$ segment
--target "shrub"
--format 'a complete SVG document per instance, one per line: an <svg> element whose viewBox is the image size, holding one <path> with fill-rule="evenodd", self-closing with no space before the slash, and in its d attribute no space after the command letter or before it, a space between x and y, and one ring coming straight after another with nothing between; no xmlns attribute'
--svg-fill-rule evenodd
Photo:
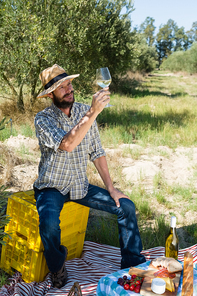
<svg viewBox="0 0 197 296"><path fill-rule="evenodd" d="M0 122L0 130L3 130L6 126L7 124L10 120L6 122L6 117L4 117Z"/></svg>
<svg viewBox="0 0 197 296"><path fill-rule="evenodd" d="M179 51L175 52L171 55L162 63L161 68L161 69L165 70L169 70L172 72L179 72L177 71L187 72L191 74L197 73L197 43L194 43L190 49L186 51Z"/></svg>

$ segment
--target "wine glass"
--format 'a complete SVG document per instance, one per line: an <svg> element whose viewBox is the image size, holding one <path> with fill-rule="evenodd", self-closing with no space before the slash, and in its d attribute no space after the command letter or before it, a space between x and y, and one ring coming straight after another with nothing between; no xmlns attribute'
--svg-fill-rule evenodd
<svg viewBox="0 0 197 296"><path fill-rule="evenodd" d="M103 88L104 88L110 85L111 81L112 81L110 73L108 67L106 67L102 68L96 69L96 81L99 86ZM113 106L108 103L105 107L105 108Z"/></svg>

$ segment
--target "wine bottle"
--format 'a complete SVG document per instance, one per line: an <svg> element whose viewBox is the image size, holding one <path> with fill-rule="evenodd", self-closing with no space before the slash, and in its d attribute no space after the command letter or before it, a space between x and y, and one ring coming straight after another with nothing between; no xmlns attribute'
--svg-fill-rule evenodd
<svg viewBox="0 0 197 296"><path fill-rule="evenodd" d="M171 224L170 231L165 243L165 256L167 257L171 257L175 259L178 259L178 254L179 242L176 230L176 218L177 217L173 216L171 218Z"/></svg>

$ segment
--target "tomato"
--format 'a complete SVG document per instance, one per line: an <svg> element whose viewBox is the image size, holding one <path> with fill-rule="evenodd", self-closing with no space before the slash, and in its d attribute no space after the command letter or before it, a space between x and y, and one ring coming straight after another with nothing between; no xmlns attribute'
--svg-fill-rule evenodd
<svg viewBox="0 0 197 296"><path fill-rule="evenodd" d="M130 285L130 289L129 287L130 291L133 291L135 289L135 285L134 284Z"/></svg>
<svg viewBox="0 0 197 296"><path fill-rule="evenodd" d="M129 290L130 287L129 284L125 284L124 287L125 290Z"/></svg>
<svg viewBox="0 0 197 296"><path fill-rule="evenodd" d="M134 292L139 293L140 291L140 286L137 285L134 289Z"/></svg>
<svg viewBox="0 0 197 296"><path fill-rule="evenodd" d="M133 291L137 293L141 292L140 291L141 285L143 282L144 278L138 276L134 274L133 274L130 279L125 275L121 278L122 277L118 278L117 284L118 284L124 287L125 290L128 290Z"/></svg>

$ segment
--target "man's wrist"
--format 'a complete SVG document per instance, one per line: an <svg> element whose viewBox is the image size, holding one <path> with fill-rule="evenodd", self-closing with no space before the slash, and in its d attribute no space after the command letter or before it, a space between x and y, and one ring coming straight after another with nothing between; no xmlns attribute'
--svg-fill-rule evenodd
<svg viewBox="0 0 197 296"><path fill-rule="evenodd" d="M115 187L114 189L113 185L109 185L108 187L107 185L107 190L110 194L114 191Z"/></svg>

